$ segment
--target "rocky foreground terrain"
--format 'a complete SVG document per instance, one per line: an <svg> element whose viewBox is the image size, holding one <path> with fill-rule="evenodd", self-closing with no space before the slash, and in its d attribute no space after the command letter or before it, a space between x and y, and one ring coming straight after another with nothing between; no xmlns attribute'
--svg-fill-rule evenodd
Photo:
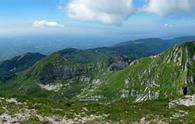
<svg viewBox="0 0 195 124"><path fill-rule="evenodd" d="M95 123L106 123L108 124L112 122L105 122L103 121L107 115L98 115L100 116L94 115L88 115L90 116L84 115L80 115L75 113L74 118L69 118L64 115L63 117L61 116L54 115L52 116L44 116L38 113L35 107L34 109L28 107L28 102L18 102L16 98L11 98L7 99L2 97L0 97L0 123L3 124L18 124L23 123L21 124L30 123L36 123L55 124L76 124Z"/></svg>
<svg viewBox="0 0 195 124"><path fill-rule="evenodd" d="M83 107L83 112L82 112L78 114L74 113L71 118L68 114L60 115L56 114L50 115L45 115L40 113L38 109L34 106L40 106L44 104L42 103L37 103L32 106L28 103L30 101L22 102L19 101L15 98L6 98L0 97L0 123L3 124L92 124L90 123L97 124L120 124L126 123L125 120L121 120L118 122L109 120L109 114L102 114L96 115L94 114L88 115L84 112L86 112L89 110L87 108ZM195 116L193 112L192 114L190 110L191 108L195 109L195 95L188 95L188 96L170 101L165 105L167 106L161 105L159 106L159 110L157 111L153 110L145 115L141 117L135 121L128 122L128 123L137 124L148 124L153 123L164 124L175 123L175 122L179 123L183 123L183 121L187 117L191 117L194 119L185 123L193 122L195 118ZM166 113L171 115L169 116L159 115L159 111L163 113L164 111L168 112ZM53 108L52 112L53 111L58 111L61 109L57 108ZM139 112L135 110L134 114L135 118ZM128 105L131 106L139 106L139 104L135 105ZM168 110L163 110L163 108L165 108ZM142 109L141 106L140 109Z"/></svg>

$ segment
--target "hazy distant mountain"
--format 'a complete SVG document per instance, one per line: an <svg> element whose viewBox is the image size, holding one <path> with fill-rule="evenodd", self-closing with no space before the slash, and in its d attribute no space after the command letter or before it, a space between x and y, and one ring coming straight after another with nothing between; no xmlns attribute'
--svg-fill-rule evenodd
<svg viewBox="0 0 195 124"><path fill-rule="evenodd" d="M110 46L114 44L109 41L107 42L101 39L97 40L88 39L82 38L84 39L78 39L78 41L74 41L70 39L72 38L67 37L66 40L62 40L66 37L54 38L33 38L29 37L25 38L1 38L0 41L0 61L3 60L9 59L17 55L20 55L29 52L37 52L43 54L49 54L53 52L67 48L72 48L72 47L81 49L96 48L100 52L103 52L109 54L120 54L122 53L127 55L131 54L131 56L137 57L138 54L142 56L145 56L162 52L164 50L171 47L176 44L181 43L184 41L190 41L195 40L195 36L191 36L187 37L180 37L168 40L165 40L157 38L153 38L143 39L132 41L124 42L117 44L112 47L106 47L104 48L101 46ZM102 47L103 48L97 48L98 47ZM91 40L91 42L88 41Z"/></svg>
<svg viewBox="0 0 195 124"><path fill-rule="evenodd" d="M24 70L28 68L44 57L44 55L37 53L28 53L18 56L15 57L9 60L6 60L2 62L0 62L0 79L5 80L10 78L10 76L12 76L17 72L23 71Z"/></svg>
<svg viewBox="0 0 195 124"><path fill-rule="evenodd" d="M182 37L166 40L161 39L159 38L155 38L141 39L133 41L123 42L115 45L111 47L103 47L92 49L90 50L105 54L109 56L118 55L123 55L127 56L132 59L138 58L146 56L154 55L162 52L167 49L172 47L177 44L179 44L181 43L195 40L195 38L194 36L191 36L187 37Z"/></svg>
<svg viewBox="0 0 195 124"><path fill-rule="evenodd" d="M128 53L135 54L143 56L154 55L164 51L165 50L174 46L174 45L195 40L195 36L190 36L188 37L180 37L172 39L164 40L165 39L156 38L140 39L133 41L123 42L115 45L114 47L115 49L119 48L120 49L121 47L124 53Z"/></svg>

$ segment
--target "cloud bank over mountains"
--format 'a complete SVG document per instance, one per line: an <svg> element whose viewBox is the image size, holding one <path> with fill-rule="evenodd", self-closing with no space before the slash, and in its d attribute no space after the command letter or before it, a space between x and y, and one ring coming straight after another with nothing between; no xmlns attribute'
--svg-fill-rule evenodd
<svg viewBox="0 0 195 124"><path fill-rule="evenodd" d="M69 1L68 3L64 5L60 5L59 8L64 11L66 15L70 18L77 20L88 21L93 21L100 22L106 24L120 24L124 22L126 20L132 15L140 13L152 13L161 16L167 16L181 12L187 12L187 13L195 10L195 0L140 0L140 1L144 4L136 8L133 4L139 0L70 0Z"/></svg>

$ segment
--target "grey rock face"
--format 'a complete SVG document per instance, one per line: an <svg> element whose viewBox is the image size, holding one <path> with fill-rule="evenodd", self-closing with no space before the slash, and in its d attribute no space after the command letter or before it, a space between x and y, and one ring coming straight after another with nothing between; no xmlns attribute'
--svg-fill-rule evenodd
<svg viewBox="0 0 195 124"><path fill-rule="evenodd" d="M128 57L120 55L121 56L116 56L111 58L110 61L109 70L114 71L120 70L123 69L128 66L131 61Z"/></svg>
<svg viewBox="0 0 195 124"><path fill-rule="evenodd" d="M80 79L79 78L84 76L87 77L91 76L90 75L90 73L93 69L92 67L88 66L74 66L62 65L58 65L48 64L41 72L39 75L39 80L43 83L45 84L46 83L50 82L54 80L63 80L74 79L72 78L76 79Z"/></svg>

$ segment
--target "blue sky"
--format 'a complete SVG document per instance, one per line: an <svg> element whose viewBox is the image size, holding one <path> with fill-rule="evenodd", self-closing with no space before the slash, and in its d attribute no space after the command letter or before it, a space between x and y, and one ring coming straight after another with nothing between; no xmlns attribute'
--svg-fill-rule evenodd
<svg viewBox="0 0 195 124"><path fill-rule="evenodd" d="M162 38L188 35L192 35L195 31L195 15L193 14L195 9L195 4L194 0L172 0L170 3L170 0L0 0L0 36L21 35L19 36L28 35L44 34L49 35L51 34L56 35L68 35L79 36L85 34L96 37L103 36L105 35L109 37L119 37L128 39L134 39L148 37L162 37Z"/></svg>

